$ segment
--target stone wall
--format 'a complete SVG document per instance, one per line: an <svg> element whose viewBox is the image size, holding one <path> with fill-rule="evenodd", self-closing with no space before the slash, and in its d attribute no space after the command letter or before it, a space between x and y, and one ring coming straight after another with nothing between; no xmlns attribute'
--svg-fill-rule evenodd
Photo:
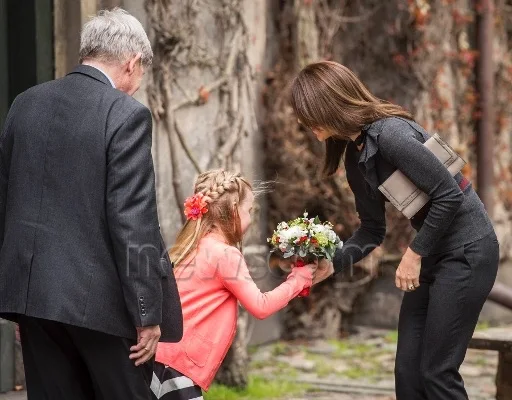
<svg viewBox="0 0 512 400"><path fill-rule="evenodd" d="M265 179L263 167L262 138L259 129L259 122L263 117L259 94L263 86L263 79L270 62L272 42L267 39L273 28L269 21L267 0L244 0L242 8L243 12L243 21L248 39L246 53L253 76L250 86L245 94L241 93L239 101L243 102L246 129L240 139L237 159L238 167L251 182L258 182ZM180 191L181 198L190 194L197 171L176 140L171 140L168 132L163 125L165 120L154 120L153 139L153 153L156 172L159 215L162 231L168 245L172 245L176 234L182 223L181 210L177 207L176 190ZM214 151L218 148L219 138L213 128L219 124L219 111L222 106L223 97L212 91L206 103L198 107L185 108L176 112L175 119L184 138L188 149L201 169L214 168L216 163ZM266 257L267 249L265 245L266 211L265 197L261 196L257 199L259 212L254 224L246 238L244 253L258 286L263 290L269 290L279 283L267 275ZM169 71L179 86L171 87L173 104L186 100L184 93L196 94L200 88L216 80L218 67L208 68L198 65ZM198 11L197 24L192 31L216 60L221 52L222 28L208 10ZM258 321L251 317L248 330L254 342L263 342L279 338L281 330L280 316L276 315L264 321ZM124 0L123 7L142 21L155 41L155 31L150 25L146 9L139 0ZM149 71L136 97L138 100L150 106L153 86L148 85L152 75ZM176 167L180 169L178 174L173 173L171 143L175 147Z"/></svg>

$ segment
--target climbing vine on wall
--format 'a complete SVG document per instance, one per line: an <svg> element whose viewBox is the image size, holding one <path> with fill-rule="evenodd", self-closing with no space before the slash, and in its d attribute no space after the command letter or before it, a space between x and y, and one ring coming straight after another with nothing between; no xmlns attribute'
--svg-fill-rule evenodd
<svg viewBox="0 0 512 400"><path fill-rule="evenodd" d="M475 21L480 5L470 0L433 0L381 1L377 0L319 1L281 1L280 15L275 21L280 37L282 56L268 75L264 101L268 112L265 127L269 158L266 166L269 176L278 178L282 188L270 196L269 227L306 209L336 223L335 227L342 237L347 238L358 224L353 207L353 200L342 168L334 178L324 179L319 172L323 151L322 146L297 124L289 104L287 85L301 67L314 59L330 59L343 63L353 70L378 97L400 104L412 112L418 122L431 132L440 132L469 162L463 173L475 182L475 124L479 117L478 96L475 87L475 64L478 60ZM312 297L289 306L286 332L292 336L325 335L340 329L342 316L351 313L359 295L364 295L374 277L378 278L376 264L386 260L397 262L410 241L412 233L408 222L390 207L387 220L388 231L383 250L349 276L337 278L314 290ZM508 149L510 142L510 107L511 72L510 63L511 1L497 1L496 77L497 139L502 144L496 148ZM497 185L505 207L512 207L512 198L509 151L496 157L496 170L500 177ZM327 312L331 321L340 326L333 327L319 320ZM298 318L305 313L309 318Z"/></svg>
<svg viewBox="0 0 512 400"><path fill-rule="evenodd" d="M242 171L242 158L241 141L244 136L253 135L257 128L254 107L254 75L248 57L249 32L243 17L243 0L146 0L146 7L153 44L154 58L147 89L148 100L155 122L157 173L161 220L169 220L178 213L183 223L185 218L182 211L185 193L190 193L194 177L203 171L214 168L221 168L237 171ZM242 387L247 384L247 337L248 313L241 310L238 319L238 334L217 375L217 380L230 386ZM178 224L167 223L165 228L176 233Z"/></svg>
<svg viewBox="0 0 512 400"><path fill-rule="evenodd" d="M247 111L244 101L251 101L253 97L253 72L248 61L247 52L248 33L242 15L242 0L195 1L185 2L174 1L147 0L146 5L154 38L154 50L155 56L148 90L150 106L158 127L168 136L173 176L172 182L177 206L181 210L184 198L182 193L178 152L183 152L197 173L207 168L216 167L240 170L238 148L242 134L247 134L247 127L254 127L255 114ZM201 109L193 110L208 103L213 92L219 97L219 103L214 127L203 127L211 135L215 135L217 142L216 148L210 150L211 154L210 160L202 166L187 144L186 137L188 133L183 131L177 116L178 112L201 113ZM220 43L214 48L207 48L197 35L197 16L200 8L207 9L222 33ZM196 83L194 92L183 87L182 76L194 68L209 70L215 78L208 81Z"/></svg>

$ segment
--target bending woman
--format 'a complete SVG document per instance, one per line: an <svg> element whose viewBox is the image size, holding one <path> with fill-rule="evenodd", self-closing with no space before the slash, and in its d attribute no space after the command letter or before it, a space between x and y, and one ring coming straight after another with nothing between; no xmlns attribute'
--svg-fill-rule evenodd
<svg viewBox="0 0 512 400"><path fill-rule="evenodd" d="M385 235L385 199L377 187L397 169L407 176L415 185L430 196L430 202L410 221L417 234L405 252L396 272L396 286L405 292L400 312L395 372L397 400L460 400L468 398L459 370L482 308L496 278L499 259L499 245L492 225L482 203L470 183L459 173L453 178L437 157L422 145L429 136L405 109L376 98L349 69L335 62L320 62L306 66L294 80L292 87L292 105L300 122L326 144L325 172L329 175L335 174L343 158L347 179L355 197L356 208L361 222L360 226L336 254L333 262L334 270L338 272L361 260L382 243Z"/></svg>

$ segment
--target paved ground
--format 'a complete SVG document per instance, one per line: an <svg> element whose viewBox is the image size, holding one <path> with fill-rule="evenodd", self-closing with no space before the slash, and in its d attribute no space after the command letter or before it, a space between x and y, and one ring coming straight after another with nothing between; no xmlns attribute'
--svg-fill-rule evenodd
<svg viewBox="0 0 512 400"><path fill-rule="evenodd" d="M257 348L252 355L252 373L260 374L275 379L291 379L299 383L306 383L311 388L324 391L318 399L325 400L395 400L393 374L396 345L396 333L368 330L342 341L317 341L306 343L280 343ZM497 353L470 349L461 370L469 397L473 400L488 400L495 399L495 378L498 358ZM286 400L303 400L316 399L313 393L308 392L302 396L290 397Z"/></svg>
<svg viewBox="0 0 512 400"><path fill-rule="evenodd" d="M362 400L388 400L385 398L380 398L361 396L354 397L353 395L340 394L326 393L320 393L318 394L308 394L307 397L296 397L285 399L288 400L355 400L353 399ZM17 393L0 394L0 400L26 400L26 396L25 392L15 392ZM391 397L387 399L392 399Z"/></svg>
<svg viewBox="0 0 512 400"><path fill-rule="evenodd" d="M396 345L396 332L366 330L345 340L300 342L282 342L251 349L251 374L279 381L290 380L305 385L303 394L286 397L282 400L394 400L394 383L393 378L394 356ZM497 364L497 353L470 349L461 370L469 396L473 400L490 400L495 398L495 387L494 382ZM0 394L0 400L26 400L24 393Z"/></svg>
<svg viewBox="0 0 512 400"><path fill-rule="evenodd" d="M23 390L22 392L13 392L6 394L0 394L0 399L3 400L26 400L26 394Z"/></svg>

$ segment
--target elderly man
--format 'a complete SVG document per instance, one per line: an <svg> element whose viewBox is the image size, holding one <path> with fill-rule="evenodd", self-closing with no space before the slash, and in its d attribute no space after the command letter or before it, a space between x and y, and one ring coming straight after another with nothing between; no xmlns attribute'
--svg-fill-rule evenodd
<svg viewBox="0 0 512 400"><path fill-rule="evenodd" d="M182 334L181 307L172 270L159 230L151 149L152 121L150 111L131 97L139 88L144 71L153 58L148 38L140 22L121 9L101 12L83 27L81 38L80 65L64 78L33 87L17 97L9 112L0 142L0 315L19 323L22 343L29 399L65 400L98 399L150 399L149 383L152 373L152 362L158 341L178 341Z"/></svg>

